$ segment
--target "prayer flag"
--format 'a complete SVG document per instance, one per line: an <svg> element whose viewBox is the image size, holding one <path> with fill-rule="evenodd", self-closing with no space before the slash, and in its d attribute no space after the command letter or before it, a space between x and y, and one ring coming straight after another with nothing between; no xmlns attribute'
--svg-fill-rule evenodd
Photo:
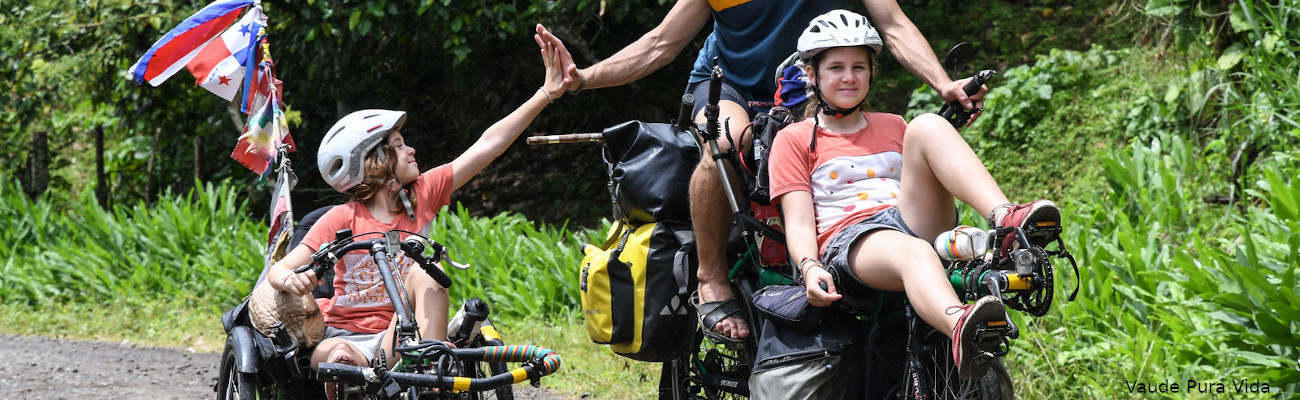
<svg viewBox="0 0 1300 400"><path fill-rule="evenodd" d="M289 134L285 117L277 99L273 96L268 98L256 112L250 115L243 134L239 137L237 145L231 157L249 169L263 176L268 175L272 170L270 166L276 158L279 146L283 143L293 150L294 144Z"/></svg>

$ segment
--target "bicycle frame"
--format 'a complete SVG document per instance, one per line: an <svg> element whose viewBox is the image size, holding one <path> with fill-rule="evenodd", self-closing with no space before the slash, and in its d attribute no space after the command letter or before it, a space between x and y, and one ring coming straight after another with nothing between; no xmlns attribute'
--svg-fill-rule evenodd
<svg viewBox="0 0 1300 400"><path fill-rule="evenodd" d="M437 282L445 288L451 288L451 279L435 264L442 259L456 265L447 255L446 249L435 242L427 242L434 252L432 257L424 258L425 241L413 239L399 241L398 231L385 232L383 238L353 242L356 237L377 232L352 235L350 229L336 232L336 239L312 256L313 262L294 271L303 273L308 269L332 268L341 256L355 250L367 250L375 262L395 310L396 330L393 340L393 353L401 357L390 369L383 353L378 354L373 368L334 363L320 363L316 373L318 379L331 382L357 384L367 387L367 392L386 398L395 398L403 391L410 390L412 399L426 388L433 388L444 394L463 392L485 392L529 380L537 387L541 377L556 372L560 366L560 358L554 351L533 345L503 345L487 317L486 304L482 313L482 336L467 345L492 344L488 346L452 348L442 341L420 339L418 322L414 318L401 279L394 274L392 264L394 255L401 251L414 260ZM465 377L457 374L475 372L456 369L463 361L502 362L517 362L525 364L520 368L501 372L486 378ZM425 239L413 233L405 232L416 238Z"/></svg>

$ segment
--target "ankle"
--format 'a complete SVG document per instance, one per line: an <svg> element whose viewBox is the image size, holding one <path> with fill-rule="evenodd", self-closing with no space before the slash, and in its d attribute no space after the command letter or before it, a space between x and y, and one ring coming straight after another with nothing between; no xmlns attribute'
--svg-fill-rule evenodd
<svg viewBox="0 0 1300 400"><path fill-rule="evenodd" d="M1013 204L1011 203L1002 203L993 208L988 217L988 221L991 227L995 228L999 228L999 223L1009 212Z"/></svg>

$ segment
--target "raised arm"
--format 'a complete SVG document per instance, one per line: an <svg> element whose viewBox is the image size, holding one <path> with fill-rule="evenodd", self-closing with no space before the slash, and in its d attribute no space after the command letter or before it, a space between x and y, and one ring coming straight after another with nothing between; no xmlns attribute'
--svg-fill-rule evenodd
<svg viewBox="0 0 1300 400"><path fill-rule="evenodd" d="M559 99L564 93L564 78L559 60L561 49L549 43L542 45L541 52L546 71L545 79L542 86L516 110L490 126L474 144L452 162L453 176L453 191L458 189L506 150L509 146L537 116L543 108L555 99Z"/></svg>
<svg viewBox="0 0 1300 400"><path fill-rule="evenodd" d="M567 50L563 51L560 59L568 76L565 83L568 90L575 90L617 86L632 82L648 75L670 63L711 18L711 7L706 0L679 0L660 23L654 28L635 41L608 58L586 68L578 70ZM545 42L558 41L548 30L538 25L539 44Z"/></svg>
<svg viewBox="0 0 1300 400"><path fill-rule="evenodd" d="M977 105L961 90L965 80L956 83L948 77L925 37L901 9L896 0L863 0L872 21L881 33L886 45L894 56L902 65L932 88L941 94L946 101L958 100L968 108L973 108ZM982 100L985 89L976 95L974 101Z"/></svg>

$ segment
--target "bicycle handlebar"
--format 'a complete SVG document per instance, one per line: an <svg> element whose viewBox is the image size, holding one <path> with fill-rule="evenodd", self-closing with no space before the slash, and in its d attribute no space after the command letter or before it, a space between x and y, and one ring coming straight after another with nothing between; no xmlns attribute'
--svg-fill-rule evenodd
<svg viewBox="0 0 1300 400"><path fill-rule="evenodd" d="M367 250L379 262L387 262L388 242L385 238L377 238L361 241L352 241L357 236L377 233L373 232L352 236L350 230L344 230L336 233L336 240L325 245L312 256L312 261L306 265L294 269L293 273L303 273L310 269L314 271L319 278L327 268L332 268L344 254L358 250ZM445 288L450 288L453 282L449 276L439 267L435 263L443 259L461 269L469 268L450 259L447 254L445 246L417 234L410 234L407 240L400 242L400 247L403 253L417 262L437 283ZM425 241L434 251L433 256L426 258L423 254L425 250Z"/></svg>
<svg viewBox="0 0 1300 400"><path fill-rule="evenodd" d="M943 105L939 111L939 115L950 122L954 128L959 129L965 125L973 114L983 110L979 108L969 110L965 109L963 105L954 100ZM967 96L971 96L977 93L982 86L997 73L995 70L983 70L973 76L969 82L963 87L963 91Z"/></svg>
<svg viewBox="0 0 1300 400"><path fill-rule="evenodd" d="M470 348L446 348L441 350L454 358L492 362L523 363L521 367L485 378L474 378L455 376L434 375L421 373L393 372L378 368L357 366L334 363L320 363L317 373L318 378L325 381L360 384L367 383L382 383L390 379L403 387L429 387L444 390L482 392L530 380L536 381L542 377L554 373L560 368L561 360L558 354L552 350L532 345L507 345Z"/></svg>

